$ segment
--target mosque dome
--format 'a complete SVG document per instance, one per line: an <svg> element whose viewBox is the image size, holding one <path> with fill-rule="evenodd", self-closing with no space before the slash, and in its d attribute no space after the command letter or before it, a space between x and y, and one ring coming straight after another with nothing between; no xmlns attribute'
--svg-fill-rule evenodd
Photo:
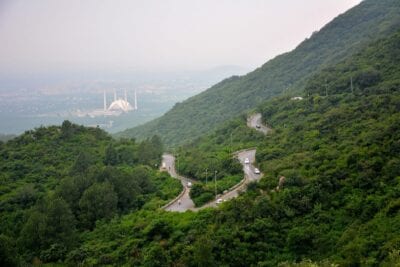
<svg viewBox="0 0 400 267"><path fill-rule="evenodd" d="M119 111L128 112L134 109L129 102L123 99L118 99L114 101L110 104L108 110L113 111Z"/></svg>

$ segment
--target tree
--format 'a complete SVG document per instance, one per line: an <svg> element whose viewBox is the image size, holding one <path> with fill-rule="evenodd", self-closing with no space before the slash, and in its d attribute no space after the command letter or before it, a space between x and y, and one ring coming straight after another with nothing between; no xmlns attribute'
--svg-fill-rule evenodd
<svg viewBox="0 0 400 267"><path fill-rule="evenodd" d="M214 260L213 254L212 253L213 245L211 240L209 236L205 235L206 236L203 235L198 239L194 245L194 260L196 263L198 267L204 267L213 266L215 265Z"/></svg>
<svg viewBox="0 0 400 267"><path fill-rule="evenodd" d="M84 175L78 175L76 176L63 178L60 183L56 190L56 194L65 200L69 205L74 214L77 215L79 207L79 202L85 190L93 184L94 182L92 177Z"/></svg>
<svg viewBox="0 0 400 267"><path fill-rule="evenodd" d="M133 171L131 175L131 179L133 179L136 181L140 188L142 193L145 194L149 193L154 192L155 189L153 184L151 183L150 178L151 172L150 174L150 169L147 167L141 166L137 166Z"/></svg>
<svg viewBox="0 0 400 267"><path fill-rule="evenodd" d="M107 182L102 183L95 183L84 192L79 202L79 206L81 211L80 217L82 221L82 225L86 228L91 229L93 228L96 221L104 218L109 219L116 213L118 200L117 195L114 190L112 185Z"/></svg>
<svg viewBox="0 0 400 267"><path fill-rule="evenodd" d="M160 137L158 135L154 135L151 139L150 141L153 147L155 155L153 155L157 158L161 157L161 156L163 152L163 144Z"/></svg>
<svg viewBox="0 0 400 267"><path fill-rule="evenodd" d="M17 266L17 255L15 247L15 242L9 237L2 234L0 234L0 266Z"/></svg>
<svg viewBox="0 0 400 267"><path fill-rule="evenodd" d="M56 243L65 245L67 247L71 247L75 240L75 230L76 222L74 217L68 205L65 200L59 197L54 196L47 199L45 213L46 217L46 235L49 243L54 244Z"/></svg>
<svg viewBox="0 0 400 267"><path fill-rule="evenodd" d="M55 196L51 196L46 198L33 209L30 213L30 215L21 232L20 241L21 244L35 255L38 256L39 252L50 249L56 254L48 255L51 260L62 259L65 255L67 248L71 248L74 244L76 240L76 221L67 203L62 198ZM57 247L57 251L53 249ZM64 253L60 253L60 251L64 251ZM55 255L59 255L56 258Z"/></svg>
<svg viewBox="0 0 400 267"><path fill-rule="evenodd" d="M76 159L72 168L72 173L78 173L76 174L83 173L89 168L93 161L91 156L87 152L81 151Z"/></svg>
<svg viewBox="0 0 400 267"><path fill-rule="evenodd" d="M35 188L34 184L26 184L18 189L14 198L14 201L20 205L20 206L25 208L30 206L34 204L38 196L38 193L36 189Z"/></svg>
<svg viewBox="0 0 400 267"><path fill-rule="evenodd" d="M73 133L73 125L70 121L66 120L64 120L61 127L61 137L62 139L66 139L70 137Z"/></svg>
<svg viewBox="0 0 400 267"><path fill-rule="evenodd" d="M116 165L118 162L118 154L116 150L113 145L114 144L111 144L107 146L105 153L105 157L104 164L109 165Z"/></svg>
<svg viewBox="0 0 400 267"><path fill-rule="evenodd" d="M163 152L163 145L160 138L156 135L151 138L147 139L140 143L138 147L139 163L146 164L152 166L153 166L158 163Z"/></svg>
<svg viewBox="0 0 400 267"><path fill-rule="evenodd" d="M138 177L135 175L136 167L132 174L127 174L114 167L108 166L98 175L98 181L107 181L113 185L113 188L116 193L118 197L118 208L122 211L126 211L130 209L135 209L140 206L139 199L143 191L147 191L146 190L148 186L142 183L140 179L141 176Z"/></svg>
<svg viewBox="0 0 400 267"><path fill-rule="evenodd" d="M169 258L168 256L162 247L158 244L154 244L144 251L144 255L143 266L148 267L158 267L169 266Z"/></svg>

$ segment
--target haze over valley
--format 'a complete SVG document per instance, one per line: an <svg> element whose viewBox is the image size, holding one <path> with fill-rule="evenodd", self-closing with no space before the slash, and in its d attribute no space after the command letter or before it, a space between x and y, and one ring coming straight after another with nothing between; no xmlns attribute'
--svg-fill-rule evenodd
<svg viewBox="0 0 400 267"><path fill-rule="evenodd" d="M43 125L59 124L65 119L84 125L103 125L106 130L113 133L137 126L162 115L176 104L233 75L243 75L279 54L290 50L337 15L357 4L361 0L330 0L323 3L316 0L308 0L307 9L303 4L287 0L275 3L256 0L249 4L245 1L203 1L199 3L172 0L164 1L129 1L119 0L116 5L111 1L59 1L43 0L35 2L20 0L6 0L0 2L0 102L0 134L19 134L26 130ZM103 107L103 89L113 95L113 89L127 90L130 97L136 89L140 108L135 112L112 118L93 118L73 116L81 111L86 113Z"/></svg>
<svg viewBox="0 0 400 267"><path fill-rule="evenodd" d="M22 76L9 77L4 76L0 78L0 133L7 134L19 134L26 130L37 127L55 124L59 124L66 119L76 123L88 126L94 126L98 125L109 132L114 133L143 123L160 116L175 104L206 89L215 83L228 76L245 74L249 69L233 66L224 66L202 71L163 72L159 73L153 72L97 72L37 74ZM128 101L133 104L136 90L139 109L117 116L91 116L94 110L103 109L103 92L107 93L108 106L114 98L114 89L119 97L123 97L126 89Z"/></svg>

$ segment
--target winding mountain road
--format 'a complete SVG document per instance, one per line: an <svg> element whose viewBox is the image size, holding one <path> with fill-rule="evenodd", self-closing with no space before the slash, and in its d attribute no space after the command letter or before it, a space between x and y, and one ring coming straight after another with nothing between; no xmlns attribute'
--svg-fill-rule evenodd
<svg viewBox="0 0 400 267"><path fill-rule="evenodd" d="M195 208L195 206L189 195L190 191L190 187L189 189L188 184L190 181L193 185L194 181L192 180L181 176L176 173L175 164L175 158L173 155L169 154L164 154L163 157L163 163L165 163L165 165L166 169L171 176L180 180L184 188L182 193L175 199L163 208L167 211L171 211L184 212Z"/></svg>
<svg viewBox="0 0 400 267"><path fill-rule="evenodd" d="M196 211L210 207L215 207L218 205L215 199L197 209L190 197L190 189L188 186L188 182L195 183L195 181L177 174L175 168L175 157L170 154L163 154L163 165L171 176L180 180L184 188L180 195L162 208L167 211L184 212L188 210ZM244 178L241 182L233 187L223 194L217 197L223 201L226 201L237 197L242 192L246 190L247 185L251 182L259 181L263 175L262 173L256 175L254 166L256 149L247 149L235 153L240 162L243 166ZM272 129L261 123L261 114L257 113L249 117L247 123L248 126L266 134ZM249 163L245 164L245 159L249 159Z"/></svg>
<svg viewBox="0 0 400 267"><path fill-rule="evenodd" d="M256 150L254 149L245 150L237 152L235 152L240 162L243 166L244 175L244 179L238 184L232 188L226 193L219 196L218 198L223 200L221 201L226 201L237 197L240 193L245 191L248 184L252 182L260 180L263 174L255 174L254 170L255 168L253 164L255 162L255 158ZM215 200L214 200L206 204L201 207L194 209L198 210L210 207L215 207L218 205ZM249 159L249 163L247 165L245 162L245 158Z"/></svg>
<svg viewBox="0 0 400 267"><path fill-rule="evenodd" d="M270 128L266 125L262 124L262 115L259 113L258 113L251 115L247 120L247 126L251 128L253 128L265 134L267 134L270 130L271 132L271 128Z"/></svg>

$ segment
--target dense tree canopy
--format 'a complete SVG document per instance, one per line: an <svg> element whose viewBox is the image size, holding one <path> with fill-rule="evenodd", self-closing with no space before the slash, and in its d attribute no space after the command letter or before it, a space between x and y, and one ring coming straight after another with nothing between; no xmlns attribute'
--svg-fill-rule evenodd
<svg viewBox="0 0 400 267"><path fill-rule="evenodd" d="M201 200L207 192L204 182L206 177L205 168L216 169L226 177L236 171L230 152L249 147L257 147L256 163L265 175L259 184L249 184L248 191L236 199L225 203L215 210L203 210L197 213L188 212L181 214L141 211L127 215L97 228L84 238L80 250L86 249L84 262L90 264L104 264L146 266L158 265L176 266L397 266L400 261L399 230L400 164L400 96L396 82L400 77L400 71L390 72L397 67L381 68L380 79L372 81L365 90L349 90L349 82L344 87L342 83L343 69L348 69L351 64L362 61L361 69L369 69L370 65L380 65L393 50L386 47L399 41L400 36L396 34L367 47L354 57L328 68L311 79L324 80L324 75L329 74L330 87L328 97L321 91L304 91L302 100L296 100L289 97L280 97L261 104L257 109L273 130L266 136L246 127L246 119L242 117L226 123L217 130L177 150L180 172L197 179L200 183L193 186L192 194ZM383 51L383 56L370 60L371 52L375 49ZM285 180L277 190L280 176L285 176ZM308 80L307 85L318 84L315 80ZM390 90L383 90L388 84L394 87ZM114 244L119 244L116 252Z"/></svg>
<svg viewBox="0 0 400 267"><path fill-rule="evenodd" d="M101 221L107 222L116 216L140 209L146 204L150 208L157 208L179 193L180 187L179 182L170 178L167 174L158 173L155 169L160 162L162 151L162 145L158 136L137 144L134 140L112 140L109 135L97 128L87 128L65 121L60 128L55 126L46 128L42 127L25 133L5 143L0 148L1 190L0 203L0 236L4 243L0 248L0 253L8 256L3 258L6 265L28 262L36 258L43 262L55 262L65 260L67 256L79 243L79 239L84 231L91 230ZM146 153L146 158L139 159L141 153Z"/></svg>

